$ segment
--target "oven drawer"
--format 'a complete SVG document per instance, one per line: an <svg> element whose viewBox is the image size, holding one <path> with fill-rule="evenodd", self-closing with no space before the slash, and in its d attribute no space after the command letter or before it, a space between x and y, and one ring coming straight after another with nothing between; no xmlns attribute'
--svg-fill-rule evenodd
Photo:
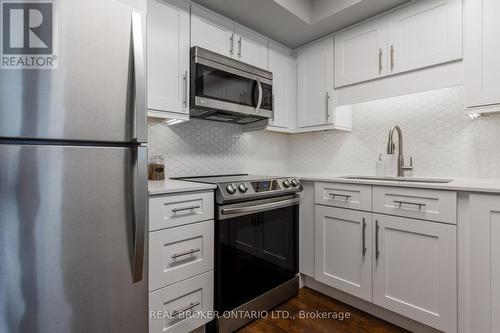
<svg viewBox="0 0 500 333"><path fill-rule="evenodd" d="M184 194L177 194L164 196L152 197L149 200L149 230L152 231L206 220L210 220L214 218L214 196L212 191L207 192L199 192Z"/></svg>
<svg viewBox="0 0 500 333"><path fill-rule="evenodd" d="M439 190L409 188L393 187L373 186L373 210L379 213L442 222L447 223L456 224L457 204L457 197L456 192Z"/></svg>
<svg viewBox="0 0 500 333"><path fill-rule="evenodd" d="M153 292L149 293L149 304L150 316L149 333L180 333L189 332L209 322L211 318L207 318L207 311L213 311L213 285L214 283L213 270L205 273L177 283ZM204 311L200 315L196 315L196 311ZM190 317L185 315L194 312Z"/></svg>
<svg viewBox="0 0 500 333"><path fill-rule="evenodd" d="M149 290L152 291L213 269L214 267L214 225L213 221L206 221L159 231L151 232L149 236Z"/></svg>
<svg viewBox="0 0 500 333"><path fill-rule="evenodd" d="M349 184L343 183L337 183L317 182L315 186L315 203L318 204L338 207L352 209L370 211L372 207L372 197L371 199L372 191L370 185Z"/></svg>

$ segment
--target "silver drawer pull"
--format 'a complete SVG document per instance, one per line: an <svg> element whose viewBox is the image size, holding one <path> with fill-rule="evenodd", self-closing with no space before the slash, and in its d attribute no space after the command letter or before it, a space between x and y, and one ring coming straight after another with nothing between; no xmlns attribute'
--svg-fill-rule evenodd
<svg viewBox="0 0 500 333"><path fill-rule="evenodd" d="M351 195L339 194L331 193L328 195L332 196L333 201L336 197L340 197L345 198L345 201L348 201L351 197Z"/></svg>
<svg viewBox="0 0 500 333"><path fill-rule="evenodd" d="M410 205L418 206L419 210L423 207L427 206L426 205L425 203L409 202L407 201L393 200L393 202L399 204L399 207L400 209L403 204Z"/></svg>
<svg viewBox="0 0 500 333"><path fill-rule="evenodd" d="M192 206L180 208L174 208L173 207L172 212L175 213L183 211L192 210L201 208L201 206L199 205L195 205L197 206Z"/></svg>
<svg viewBox="0 0 500 333"><path fill-rule="evenodd" d="M201 304L200 302L191 302L190 304L180 309L173 311L171 314L172 317L175 317L181 314L182 313L186 312Z"/></svg>
<svg viewBox="0 0 500 333"><path fill-rule="evenodd" d="M179 253L176 253L171 256L172 259L175 259L184 256L190 255L201 251L198 247L197 249L191 249L187 251Z"/></svg>

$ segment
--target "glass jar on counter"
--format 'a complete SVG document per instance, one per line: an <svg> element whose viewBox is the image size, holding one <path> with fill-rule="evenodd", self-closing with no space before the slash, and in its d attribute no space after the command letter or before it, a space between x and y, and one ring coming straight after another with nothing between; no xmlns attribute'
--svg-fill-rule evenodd
<svg viewBox="0 0 500 333"><path fill-rule="evenodd" d="M160 155L154 155L150 158L148 166L148 179L151 180L164 180L165 178L165 168L164 157Z"/></svg>

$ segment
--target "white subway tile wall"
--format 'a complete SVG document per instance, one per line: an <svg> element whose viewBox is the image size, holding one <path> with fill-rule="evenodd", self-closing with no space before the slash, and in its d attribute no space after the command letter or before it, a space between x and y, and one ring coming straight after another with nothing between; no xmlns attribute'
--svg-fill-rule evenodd
<svg viewBox="0 0 500 333"><path fill-rule="evenodd" d="M378 153L385 155L388 132L392 125L399 124L403 130L404 140L404 151L406 158L413 157L415 170L413 176L448 177L477 177L500 178L500 115L490 115L471 121L463 111L464 91L461 86L357 104L353 108L353 132L330 131L289 135L263 131L244 133L240 126L229 124L198 120L172 126L168 126L153 120L149 120L149 138L150 154L166 154L166 172L169 177L209 174L244 173L278 174L286 172L296 173L373 174Z"/></svg>
<svg viewBox="0 0 500 333"><path fill-rule="evenodd" d="M289 172L348 174L374 174L378 153L386 154L388 134L391 127L397 123L402 128L404 139L404 154L408 162L409 157L413 157L414 167L413 176L448 177L475 177L500 178L500 115L490 115L472 121L464 113L464 86L458 86L437 90L357 104L353 106L353 131L349 133L333 131L294 135L289 137L290 165Z"/></svg>

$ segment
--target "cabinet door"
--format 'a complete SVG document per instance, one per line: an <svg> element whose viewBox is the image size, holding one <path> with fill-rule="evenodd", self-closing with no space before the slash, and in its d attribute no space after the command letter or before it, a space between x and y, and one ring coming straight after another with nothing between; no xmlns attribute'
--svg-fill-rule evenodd
<svg viewBox="0 0 500 333"><path fill-rule="evenodd" d="M273 74L273 117L270 121L271 126L286 128L290 128L292 116L295 115L297 105L296 100L297 68L295 60L293 56L291 56L290 51L282 47L272 43L269 43L269 69Z"/></svg>
<svg viewBox="0 0 500 333"><path fill-rule="evenodd" d="M180 0L148 0L148 7L147 33L148 105L148 110L165 111L189 114L188 98L189 58L190 47L189 38L189 4Z"/></svg>
<svg viewBox="0 0 500 333"><path fill-rule="evenodd" d="M422 0L389 15L388 21L389 67L389 73L398 73L448 62L462 58L462 0Z"/></svg>
<svg viewBox="0 0 500 333"><path fill-rule="evenodd" d="M456 227L439 223L374 214L375 228L374 233L375 255L373 282L373 300L375 304L445 332L457 332L457 280Z"/></svg>
<svg viewBox="0 0 500 333"><path fill-rule="evenodd" d="M387 64L388 55L387 52L387 17L365 23L341 33L335 36L335 87L343 86L373 79L383 76L388 73Z"/></svg>
<svg viewBox="0 0 500 333"><path fill-rule="evenodd" d="M306 47L301 50L298 56L298 104L297 127L306 127L324 125L333 123L333 112L334 106L333 102L334 54L334 45L333 38L327 38Z"/></svg>
<svg viewBox="0 0 500 333"><path fill-rule="evenodd" d="M235 53L235 40L234 31L235 27L234 23L208 11L196 5L192 5L191 14L191 46L198 46L223 55L232 57Z"/></svg>
<svg viewBox="0 0 500 333"><path fill-rule="evenodd" d="M500 1L496 0L467 0L465 3L465 36L464 43L465 89L465 101L466 107L470 107L483 106L495 104L500 104L500 59L500 40L499 36L500 26Z"/></svg>
<svg viewBox="0 0 500 333"><path fill-rule="evenodd" d="M316 250L315 275L316 280L343 291L371 302L372 298L372 222L370 213L335 208L316 205L315 212L315 246Z"/></svg>
<svg viewBox="0 0 500 333"><path fill-rule="evenodd" d="M235 37L236 35L235 44L236 42L235 53L236 59L245 63L267 70L268 66L268 43L266 39L236 24Z"/></svg>
<svg viewBox="0 0 500 333"><path fill-rule="evenodd" d="M470 326L465 328L463 332L472 331L480 333L500 332L500 214L500 196L490 195L471 194L469 198L470 206L470 221L469 236L468 240L470 249L468 254L469 256L468 268L469 272L469 294L470 303L468 307L470 318L469 322Z"/></svg>

